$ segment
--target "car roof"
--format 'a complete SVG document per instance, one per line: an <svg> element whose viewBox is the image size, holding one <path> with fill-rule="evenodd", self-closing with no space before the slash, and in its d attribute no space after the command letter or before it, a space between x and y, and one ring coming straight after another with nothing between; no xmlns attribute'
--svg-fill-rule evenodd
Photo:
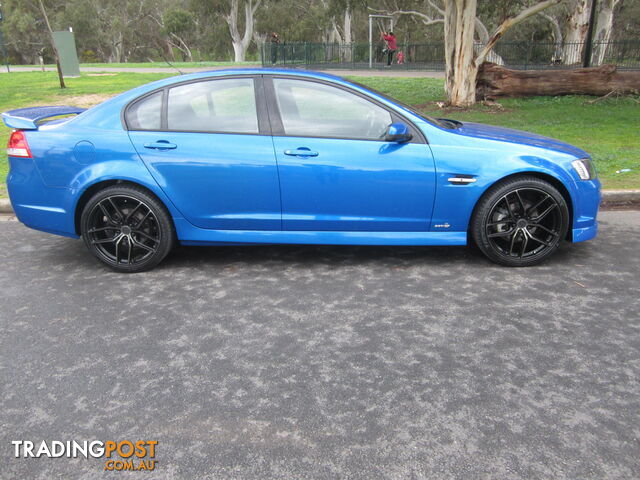
<svg viewBox="0 0 640 480"><path fill-rule="evenodd" d="M239 75L283 75L322 80L326 80L331 82L350 85L354 86L351 82L339 76L319 72L304 70L264 68L257 68L232 68L212 70L181 74L165 78L139 86L121 94L118 98L122 100L128 101L138 96L150 91L183 82L195 81L200 79ZM362 89L361 87L355 86L356 88Z"/></svg>
<svg viewBox="0 0 640 480"><path fill-rule="evenodd" d="M254 68L232 68L209 70L184 74L177 77L170 77L176 80L184 78L204 78L212 76L239 75L279 75L296 76L330 80L342 82L348 81L339 76L317 71L279 68Z"/></svg>

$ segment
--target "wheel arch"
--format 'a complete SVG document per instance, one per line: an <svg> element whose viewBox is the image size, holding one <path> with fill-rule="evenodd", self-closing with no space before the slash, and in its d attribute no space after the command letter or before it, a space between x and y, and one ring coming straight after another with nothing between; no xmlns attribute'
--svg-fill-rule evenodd
<svg viewBox="0 0 640 480"><path fill-rule="evenodd" d="M106 180L102 180L92 184L85 189L79 197L74 210L74 226L76 234L80 235L80 226L82 214L84 208L88 202L95 194L104 189L115 185L132 186L142 189L148 194L154 197L167 211L172 221L173 221L173 216L171 210L164 200L148 187L141 183L124 179L108 179Z"/></svg>
<svg viewBox="0 0 640 480"><path fill-rule="evenodd" d="M472 242L471 233L471 224L475 216L478 206L484 197L489 193L492 188L501 183L519 177L534 177L547 182L554 186L562 195L567 205L569 213L569 226L565 240L572 241L572 230L574 210L573 200L568 188L560 179L550 174L538 171L519 171L503 177L488 185L482 194L478 198L471 213L467 227L468 242Z"/></svg>

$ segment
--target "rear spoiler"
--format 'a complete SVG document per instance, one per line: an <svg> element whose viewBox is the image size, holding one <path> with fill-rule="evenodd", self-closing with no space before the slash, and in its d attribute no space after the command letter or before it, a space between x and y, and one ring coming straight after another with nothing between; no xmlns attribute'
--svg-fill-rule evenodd
<svg viewBox="0 0 640 480"><path fill-rule="evenodd" d="M69 106L45 106L43 107L32 107L13 110L2 113L2 120L8 127L23 130L37 130L40 122L48 118L66 115L79 114L87 109Z"/></svg>

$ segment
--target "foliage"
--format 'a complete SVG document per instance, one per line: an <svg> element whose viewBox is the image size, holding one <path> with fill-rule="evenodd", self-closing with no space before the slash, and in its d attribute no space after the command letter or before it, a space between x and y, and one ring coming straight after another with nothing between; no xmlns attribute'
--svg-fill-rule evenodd
<svg viewBox="0 0 640 480"><path fill-rule="evenodd" d="M182 9L168 10L163 16L164 22L164 26L163 33L171 34L171 33L182 36L188 35L193 29L195 21L192 13Z"/></svg>
<svg viewBox="0 0 640 480"><path fill-rule="evenodd" d="M233 56L229 28L224 18L229 12L229 0L45 0L45 5L50 15L53 28L57 30L73 27L79 52L91 51L99 61L118 62L135 62L163 59L167 54L167 41L171 33L178 35L193 52L196 60L232 60ZM284 42L299 41L322 42L327 40L329 32L336 24L340 25L343 12L348 7L352 14L351 30L353 41L364 42L368 37L368 14L374 11L418 11L437 17L437 13L426 0L264 0L256 12L254 38L261 39L269 32L276 31ZM52 62L52 53L48 45L42 20L34 0L2 0L5 16L3 27L12 64L38 64L38 56L43 52L46 64ZM443 38L443 23L437 22L427 26L413 15L396 15L394 29L400 43L442 42ZM506 18L521 10L523 6L531 4L532 0L478 0L478 17L490 32ZM554 41L550 21L540 15L535 15L507 32L503 38L507 41ZM640 21L640 1L624 1L614 23L614 40L636 38ZM569 0L560 5L550 8L548 13L562 22L568 16ZM257 50L255 41L248 52L255 58ZM374 36L386 25L376 22ZM442 0L433 0L433 5L442 5ZM239 29L243 28L243 20L239 19Z"/></svg>

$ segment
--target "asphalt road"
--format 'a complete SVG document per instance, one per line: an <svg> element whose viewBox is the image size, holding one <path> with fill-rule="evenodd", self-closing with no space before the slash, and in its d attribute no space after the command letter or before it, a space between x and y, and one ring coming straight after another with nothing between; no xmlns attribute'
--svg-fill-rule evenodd
<svg viewBox="0 0 640 480"><path fill-rule="evenodd" d="M267 479L272 478L435 479L631 479L640 477L640 212L620 211L601 214L601 232L597 240L564 248L545 265L526 269L498 268L466 248L240 247L179 249L152 273L122 276L106 270L89 257L81 242L30 231L16 222L0 222L0 317L0 479L59 478ZM11 440L158 440L155 472L104 472L104 459L14 459Z"/></svg>

